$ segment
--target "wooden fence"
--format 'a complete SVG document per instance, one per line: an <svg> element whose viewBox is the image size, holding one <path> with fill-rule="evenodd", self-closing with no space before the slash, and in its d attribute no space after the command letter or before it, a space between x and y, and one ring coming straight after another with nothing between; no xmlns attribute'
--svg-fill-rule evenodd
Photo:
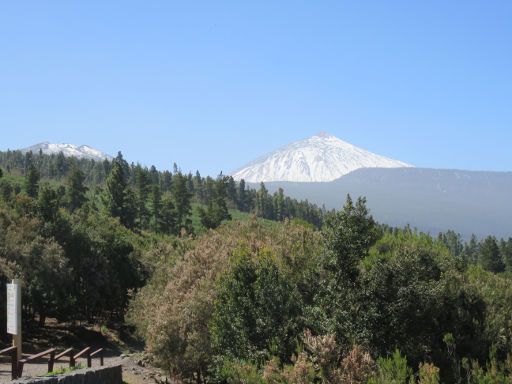
<svg viewBox="0 0 512 384"><path fill-rule="evenodd" d="M87 360L87 366L88 368L92 367L92 360L94 357L98 357L100 362L100 366L104 366L104 349L101 348L93 352L90 346L75 354L73 348L66 349L66 350L56 354L56 349L52 348L47 350L27 357L18 361L17 358L17 347L13 347L15 346L0 350L0 356L9 356L11 360L11 376L13 380L22 377L24 366L37 360L44 358L48 358L48 368L47 372L49 373L53 371L55 362L60 360L64 360L69 357L69 367L72 368L76 366L76 361L82 358Z"/></svg>

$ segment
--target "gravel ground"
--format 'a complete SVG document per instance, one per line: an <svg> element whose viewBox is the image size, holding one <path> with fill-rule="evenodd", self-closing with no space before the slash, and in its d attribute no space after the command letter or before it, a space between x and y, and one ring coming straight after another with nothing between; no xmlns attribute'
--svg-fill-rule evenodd
<svg viewBox="0 0 512 384"><path fill-rule="evenodd" d="M178 384L179 382L172 380L164 375L161 370L151 366L140 358L140 354L133 355L105 356L104 365L114 365L121 364L123 368L123 380L129 384L140 384L144 383L157 384ZM42 359L24 366L23 377L29 377L42 376L47 373L47 360ZM11 381L11 367L7 357L1 357L0 364L0 383L6 383ZM60 361L55 363L54 370L61 368L67 368L69 365L68 361ZM99 359L93 359L92 363L93 367L99 366ZM79 360L77 364L87 365L85 360Z"/></svg>
<svg viewBox="0 0 512 384"><path fill-rule="evenodd" d="M95 326L87 326L59 323L53 319L49 319L44 327L31 327L25 334L23 345L24 357L55 347L58 353L72 346L75 353L89 346L93 351L100 348L104 348L104 365L110 365L121 364L123 368L123 380L129 384L140 384L144 383L157 384L176 384L180 383L167 378L159 369L150 366L143 357L142 345L131 337L131 333L121 326L108 328ZM23 371L23 377L31 377L47 375L47 358L43 358L25 365ZM10 358L6 356L0 356L0 383L11 382L11 371ZM67 356L64 360L55 362L54 369L69 368L69 360ZM93 358L92 363L93 368L100 365L99 358ZM86 359L80 359L75 363L86 367L87 363ZM3 340L0 344L0 349L7 348L8 340Z"/></svg>

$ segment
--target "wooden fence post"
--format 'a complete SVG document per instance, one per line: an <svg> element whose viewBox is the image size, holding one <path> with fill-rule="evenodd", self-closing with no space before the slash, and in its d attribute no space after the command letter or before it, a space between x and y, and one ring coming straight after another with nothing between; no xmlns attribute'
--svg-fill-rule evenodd
<svg viewBox="0 0 512 384"><path fill-rule="evenodd" d="M55 350L54 350L50 353L50 357L48 363L48 373L53 372L54 367L55 355Z"/></svg>

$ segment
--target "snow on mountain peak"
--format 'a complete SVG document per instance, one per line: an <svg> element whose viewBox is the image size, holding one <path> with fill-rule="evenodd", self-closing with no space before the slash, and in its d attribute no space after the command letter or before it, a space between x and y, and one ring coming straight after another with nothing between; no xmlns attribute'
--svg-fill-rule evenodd
<svg viewBox="0 0 512 384"><path fill-rule="evenodd" d="M72 144L53 144L46 141L20 150L24 153L31 152L35 154L39 153L40 151L44 154L57 154L61 152L67 157L75 157L81 159L89 159L98 161L111 160L112 156L86 145L79 146Z"/></svg>
<svg viewBox="0 0 512 384"><path fill-rule="evenodd" d="M320 133L307 139L292 143L256 160L233 172L232 176L236 180L243 179L248 182L265 182L280 181L303 182L328 182L339 178L357 169L364 168L391 168L412 167L409 164L378 155L357 147L325 132Z"/></svg>

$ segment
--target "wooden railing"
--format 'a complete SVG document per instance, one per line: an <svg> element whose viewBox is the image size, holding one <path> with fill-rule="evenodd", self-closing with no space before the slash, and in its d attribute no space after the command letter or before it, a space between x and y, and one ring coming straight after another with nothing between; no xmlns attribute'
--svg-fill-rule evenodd
<svg viewBox="0 0 512 384"><path fill-rule="evenodd" d="M10 356L11 358L11 376L12 380L16 379L18 377L17 374L18 361L17 360L17 347L15 346L11 346L13 347L6 348L2 350L0 350L0 356Z"/></svg>
<svg viewBox="0 0 512 384"><path fill-rule="evenodd" d="M103 356L104 349L101 348L91 353L91 347L86 348L76 354L72 354L74 349L70 348L56 355L56 349L52 348L42 352L28 356L25 359L17 360L17 347L13 347L15 346L0 350L0 356L11 356L11 376L13 380L22 377L23 371L25 365L34 361L48 356L48 368L47 372L49 373L53 371L55 362L61 360L67 356L69 356L69 368L75 367L77 359L86 358L88 368L92 367L92 358L99 357L101 366L104 366L104 354Z"/></svg>
<svg viewBox="0 0 512 384"><path fill-rule="evenodd" d="M53 348L43 352L33 355L19 361L18 364L18 377L21 377L23 373L23 369L25 364L37 359L47 356L49 356L48 365L48 372L52 372L53 371L55 355L55 348Z"/></svg>

